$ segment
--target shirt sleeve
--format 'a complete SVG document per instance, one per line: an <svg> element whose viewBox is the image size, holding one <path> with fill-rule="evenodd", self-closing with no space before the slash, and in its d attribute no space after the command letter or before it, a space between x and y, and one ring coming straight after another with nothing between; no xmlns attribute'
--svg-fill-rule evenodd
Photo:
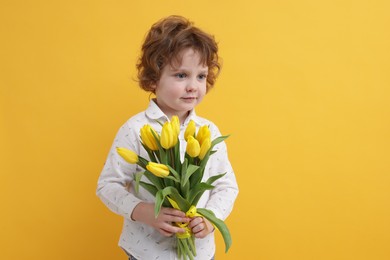
<svg viewBox="0 0 390 260"><path fill-rule="evenodd" d="M228 217L231 212L233 208L234 203L239 191L234 172L228 158L227 148L225 142L221 142L215 146L213 150L218 151L210 157L209 165L208 168L210 176L219 175L217 174L226 173L223 177L215 181L213 184L215 186L210 192L210 196L205 208L212 210L217 217L224 220ZM210 125L210 129L211 133L214 133L213 139L222 135L220 133L216 126Z"/></svg>
<svg viewBox="0 0 390 260"><path fill-rule="evenodd" d="M116 151L116 147L123 147L137 152L138 140L137 136L133 130L131 130L127 123L121 127L117 134L109 153L101 174L98 180L97 195L107 207L115 213L120 215L126 218L131 219L132 212L135 207L141 200L132 193L130 192L131 182L133 181L137 166L132 164L130 164L123 160Z"/></svg>

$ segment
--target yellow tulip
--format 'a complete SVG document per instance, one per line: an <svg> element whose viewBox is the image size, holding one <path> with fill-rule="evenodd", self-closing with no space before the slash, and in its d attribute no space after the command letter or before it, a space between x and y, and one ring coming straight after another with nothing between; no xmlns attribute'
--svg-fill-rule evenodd
<svg viewBox="0 0 390 260"><path fill-rule="evenodd" d="M192 232L190 228L188 226L184 227L178 226L184 229L185 230L184 233L176 233L176 237L180 239L184 239L192 237L191 236Z"/></svg>
<svg viewBox="0 0 390 260"><path fill-rule="evenodd" d="M147 146L150 150L155 151L159 149L155 138L152 132L157 136L157 134L154 130L150 125L147 124L143 126L140 131L142 143Z"/></svg>
<svg viewBox="0 0 390 260"><path fill-rule="evenodd" d="M202 145L205 139L210 138L211 134L209 129L207 125L203 125L205 126L200 127L196 137L196 138L199 142L201 146Z"/></svg>
<svg viewBox="0 0 390 260"><path fill-rule="evenodd" d="M152 162L149 162L146 166L147 170L151 172L153 174L158 177L162 177L163 178L169 175L169 169L166 165Z"/></svg>
<svg viewBox="0 0 390 260"><path fill-rule="evenodd" d="M167 149L171 148L175 146L178 140L178 136L174 130L171 123L169 122L165 122L167 123L164 123L161 134L160 142L162 147L166 149Z"/></svg>
<svg viewBox="0 0 390 260"><path fill-rule="evenodd" d="M196 130L196 126L194 121L192 120L191 120L188 125L185 131L184 136L185 140L188 141L188 137L190 136L194 136Z"/></svg>
<svg viewBox="0 0 390 260"><path fill-rule="evenodd" d="M177 203L175 202L177 201L175 201L168 196L167 197L168 201L169 201L173 208L180 210L181 210Z"/></svg>
<svg viewBox="0 0 390 260"><path fill-rule="evenodd" d="M197 213L197 209L193 204L187 212L186 211L186 216L190 218L193 218L197 216L202 217L204 217L201 214Z"/></svg>
<svg viewBox="0 0 390 260"><path fill-rule="evenodd" d="M193 158L198 156L200 152L200 145L198 141L192 136L189 136L187 142L187 144L186 151L189 156Z"/></svg>
<svg viewBox="0 0 390 260"><path fill-rule="evenodd" d="M173 129L174 130L176 135L178 136L180 132L180 124L178 116L172 116L171 120L171 124Z"/></svg>
<svg viewBox="0 0 390 260"><path fill-rule="evenodd" d="M203 159L207 153L208 151L211 147L211 142L210 138L206 138L203 142L200 148L199 159L202 160L203 160Z"/></svg>
<svg viewBox="0 0 390 260"><path fill-rule="evenodd" d="M120 147L117 147L116 149L118 154L126 161L131 164L136 164L138 161L138 155L134 152L128 149Z"/></svg>

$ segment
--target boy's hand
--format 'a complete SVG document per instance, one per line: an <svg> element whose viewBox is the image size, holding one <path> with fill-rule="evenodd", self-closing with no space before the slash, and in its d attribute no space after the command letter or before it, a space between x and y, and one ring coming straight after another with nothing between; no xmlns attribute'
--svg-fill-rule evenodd
<svg viewBox="0 0 390 260"><path fill-rule="evenodd" d="M209 234L214 231L214 227L213 226L206 218L200 217L194 217L190 222L189 226L194 234L195 237L198 238L203 238L207 236Z"/></svg>
<svg viewBox="0 0 390 260"><path fill-rule="evenodd" d="M186 217L184 212L171 208L162 207L158 216L155 219L154 213L154 209L155 205L151 203L141 202L134 209L131 216L133 220L141 222L153 227L159 231L163 235L169 237L176 233L182 233L186 231L182 228L172 225L173 222L189 222L191 219Z"/></svg>

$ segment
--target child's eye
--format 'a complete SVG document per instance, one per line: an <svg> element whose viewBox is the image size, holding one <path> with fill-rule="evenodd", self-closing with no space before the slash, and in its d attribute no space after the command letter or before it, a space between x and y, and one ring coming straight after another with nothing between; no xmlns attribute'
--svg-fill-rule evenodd
<svg viewBox="0 0 390 260"><path fill-rule="evenodd" d="M182 79L186 77L187 75L184 73L178 73L174 75L176 76L174 77L180 78L178 79Z"/></svg>
<svg viewBox="0 0 390 260"><path fill-rule="evenodd" d="M206 74L202 74L197 77L202 80L207 78L207 75Z"/></svg>

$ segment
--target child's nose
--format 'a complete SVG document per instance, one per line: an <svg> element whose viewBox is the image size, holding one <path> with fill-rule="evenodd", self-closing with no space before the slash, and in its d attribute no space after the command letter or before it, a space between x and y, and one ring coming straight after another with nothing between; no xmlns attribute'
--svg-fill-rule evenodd
<svg viewBox="0 0 390 260"><path fill-rule="evenodd" d="M192 87L192 85L188 85L190 86L187 86L186 91L188 92L192 92L196 90L194 89L196 88Z"/></svg>
<svg viewBox="0 0 390 260"><path fill-rule="evenodd" d="M197 87L197 85L196 80L189 80L187 84L186 89L187 92L191 92L196 91Z"/></svg>

